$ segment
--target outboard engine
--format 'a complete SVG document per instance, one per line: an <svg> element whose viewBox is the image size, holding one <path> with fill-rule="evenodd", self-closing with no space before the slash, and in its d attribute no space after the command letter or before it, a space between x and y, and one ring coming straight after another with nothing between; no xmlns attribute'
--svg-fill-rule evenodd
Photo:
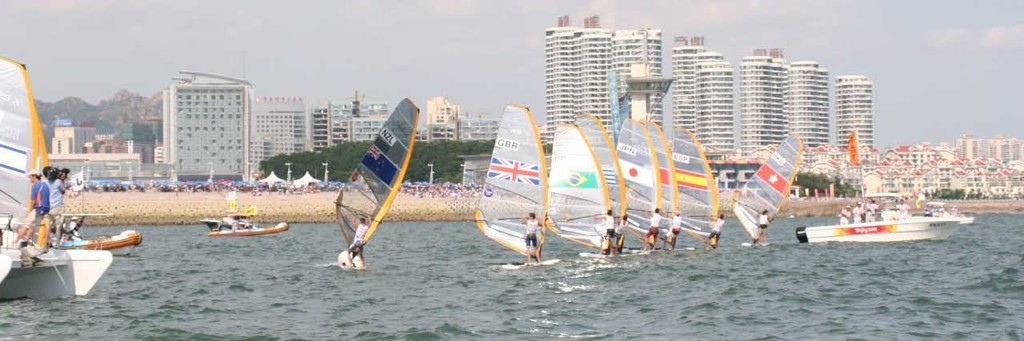
<svg viewBox="0 0 1024 341"><path fill-rule="evenodd" d="M806 233L806 226L802 227L797 227L795 233L799 243L808 243L808 239Z"/></svg>

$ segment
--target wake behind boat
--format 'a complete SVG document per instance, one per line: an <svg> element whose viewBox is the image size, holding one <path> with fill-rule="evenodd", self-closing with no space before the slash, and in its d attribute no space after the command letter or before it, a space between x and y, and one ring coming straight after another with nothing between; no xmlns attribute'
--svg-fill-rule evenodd
<svg viewBox="0 0 1024 341"><path fill-rule="evenodd" d="M338 254L337 263L339 267L361 269L366 268L365 248L386 216L401 187L413 153L420 110L408 99L403 99L395 109L376 136L373 142L350 177L349 182L340 192L335 201L337 218L341 232L346 242L346 249Z"/></svg>
<svg viewBox="0 0 1024 341"><path fill-rule="evenodd" d="M0 273L7 272L0 282L0 298L42 298L69 295L87 295L112 263L112 254L106 251L45 249L49 241L46 235L49 229L45 223L39 225L37 244L44 248L44 253L22 260L22 251L31 250L18 245L16 228L21 227L23 221L13 218L24 216L26 211L30 190L29 182L26 177L32 169L39 170L48 165L46 143L31 91L27 69L20 63L0 56L0 93L5 94L5 100L0 101L0 114L5 128L10 128L18 134L0 134L0 192L0 226L3 230L0 239Z"/></svg>

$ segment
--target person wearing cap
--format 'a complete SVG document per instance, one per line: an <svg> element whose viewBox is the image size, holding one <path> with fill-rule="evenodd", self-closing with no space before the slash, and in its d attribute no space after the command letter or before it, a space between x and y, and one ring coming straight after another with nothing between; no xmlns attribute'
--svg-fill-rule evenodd
<svg viewBox="0 0 1024 341"><path fill-rule="evenodd" d="M28 200L28 210L25 221L22 225L18 232L18 238L20 243L24 246L31 242L32 237L40 222L49 212L50 206L50 191L46 182L41 181L42 177L38 170L34 170L29 173L28 177L31 184L30 194Z"/></svg>
<svg viewBox="0 0 1024 341"><path fill-rule="evenodd" d="M863 221L863 217L864 211L863 206L861 202L858 202L856 206L853 207L852 212L852 220L855 224L864 222Z"/></svg>

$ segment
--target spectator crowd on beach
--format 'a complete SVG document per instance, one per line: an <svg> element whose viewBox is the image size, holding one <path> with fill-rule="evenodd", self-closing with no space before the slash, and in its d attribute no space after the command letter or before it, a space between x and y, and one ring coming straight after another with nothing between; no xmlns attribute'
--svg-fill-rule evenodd
<svg viewBox="0 0 1024 341"><path fill-rule="evenodd" d="M167 181L159 182L150 181L144 182L110 181L108 182L91 182L79 188L79 192L106 193L127 192L200 193L207 193L216 192L223 193L235 191L256 196L271 194L296 194L326 192L337 192L351 185L339 182L320 183L304 187L293 187L286 184L270 184L254 182L232 182L228 181L212 182L171 182ZM456 198L479 197L482 186L476 184L470 184L466 185L454 183L431 184L423 183L406 183L402 185L400 193L421 199L438 198Z"/></svg>

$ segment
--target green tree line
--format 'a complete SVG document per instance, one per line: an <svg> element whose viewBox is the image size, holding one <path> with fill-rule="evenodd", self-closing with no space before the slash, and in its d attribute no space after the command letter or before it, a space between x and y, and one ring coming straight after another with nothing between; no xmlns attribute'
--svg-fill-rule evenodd
<svg viewBox="0 0 1024 341"><path fill-rule="evenodd" d="M832 184L835 186L835 194L837 197L842 196L849 198L850 197L856 197L858 194L858 190L852 186L842 183L827 176L815 173L805 172L799 172L794 183L794 184L803 188L807 188L812 196L816 188L822 194L826 193Z"/></svg>
<svg viewBox="0 0 1024 341"><path fill-rule="evenodd" d="M272 171L280 177L287 180L287 163L291 163L292 179L300 177L307 171L318 179L323 179L324 169L323 163L328 162L329 177L330 181L346 181L369 147L371 142L347 142L330 147L321 152L305 152L275 156L260 162L260 170L265 178ZM488 141L454 141L432 142L416 142L405 181L428 181L430 174L429 162L434 164L434 182L462 182L462 160L457 156L464 155L472 155L491 154L495 141Z"/></svg>

